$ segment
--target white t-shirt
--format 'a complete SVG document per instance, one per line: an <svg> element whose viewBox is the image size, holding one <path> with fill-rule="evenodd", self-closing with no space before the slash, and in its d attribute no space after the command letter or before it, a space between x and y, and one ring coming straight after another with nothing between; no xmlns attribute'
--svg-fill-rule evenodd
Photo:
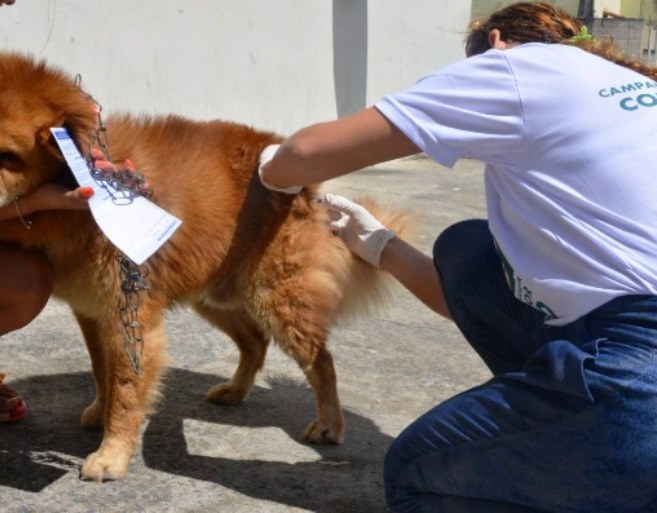
<svg viewBox="0 0 657 513"><path fill-rule="evenodd" d="M424 78L406 92L387 96L374 106L420 148L439 163L451 168L458 158L469 157L484 161L487 204L490 228L500 251L515 296L547 314L548 324L564 325L618 296L630 294L657 294L657 107L657 82L573 46L532 43L501 51L494 50L466 59Z"/></svg>

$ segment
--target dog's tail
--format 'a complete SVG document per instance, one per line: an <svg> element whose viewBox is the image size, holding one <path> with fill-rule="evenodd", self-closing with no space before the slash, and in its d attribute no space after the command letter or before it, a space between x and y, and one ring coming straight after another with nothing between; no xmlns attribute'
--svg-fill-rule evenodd
<svg viewBox="0 0 657 513"><path fill-rule="evenodd" d="M344 249L340 255L347 260L345 267L346 273L342 298L336 312L336 321L343 321L364 314L371 314L391 299L398 284L387 272L375 267L361 259L349 251L340 240ZM360 197L353 200L364 207L386 227L396 232L397 236L410 243L414 242L418 224L417 215L409 210L381 204L368 197Z"/></svg>

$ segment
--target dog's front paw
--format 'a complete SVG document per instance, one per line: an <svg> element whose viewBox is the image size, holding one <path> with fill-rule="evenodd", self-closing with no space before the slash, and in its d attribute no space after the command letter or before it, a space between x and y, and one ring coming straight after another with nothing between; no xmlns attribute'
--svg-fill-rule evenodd
<svg viewBox="0 0 657 513"><path fill-rule="evenodd" d="M304 433L304 438L311 443L320 444L341 444L344 440L344 429L343 425L333 426L329 424L329 423L318 418L309 424Z"/></svg>
<svg viewBox="0 0 657 513"><path fill-rule="evenodd" d="M98 399L96 399L83 412L80 422L83 427L89 429L100 429L104 424L104 407Z"/></svg>
<svg viewBox="0 0 657 513"><path fill-rule="evenodd" d="M126 475L128 467L130 456L125 457L125 454L107 454L111 452L101 449L89 455L86 459L80 471L80 478L84 480L99 482L121 479Z"/></svg>

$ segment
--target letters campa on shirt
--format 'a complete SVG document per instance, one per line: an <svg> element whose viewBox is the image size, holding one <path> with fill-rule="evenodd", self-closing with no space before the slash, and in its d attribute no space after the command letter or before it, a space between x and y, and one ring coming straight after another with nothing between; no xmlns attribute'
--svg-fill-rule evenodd
<svg viewBox="0 0 657 513"><path fill-rule="evenodd" d="M517 298L546 313L547 324L564 325L621 294L657 294L657 82L573 46L532 43L501 51L494 50L466 59L424 78L408 91L384 97L375 107L421 149L439 163L450 168L458 158L469 157L485 161L486 197L490 228L498 246L508 280Z"/></svg>

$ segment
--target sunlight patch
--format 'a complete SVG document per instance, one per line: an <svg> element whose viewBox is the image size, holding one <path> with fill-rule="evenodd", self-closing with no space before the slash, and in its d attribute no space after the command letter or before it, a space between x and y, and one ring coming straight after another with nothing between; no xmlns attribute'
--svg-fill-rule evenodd
<svg viewBox="0 0 657 513"><path fill-rule="evenodd" d="M292 463L317 461L321 458L315 450L299 441L293 439L284 431L276 427L259 427L255 428L216 425L216 423L199 421L194 419L183 419L183 432L187 447L187 451L190 455L237 460L251 460Z"/></svg>

